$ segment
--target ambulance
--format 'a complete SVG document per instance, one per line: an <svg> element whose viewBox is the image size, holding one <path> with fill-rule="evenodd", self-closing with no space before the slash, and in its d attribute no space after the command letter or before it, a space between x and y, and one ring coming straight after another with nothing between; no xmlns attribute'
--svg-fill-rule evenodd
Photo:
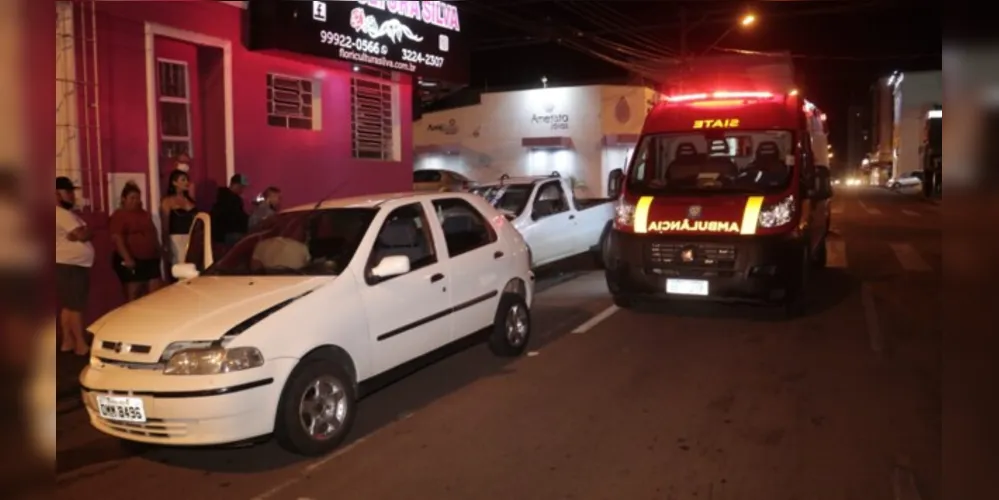
<svg viewBox="0 0 999 500"><path fill-rule="evenodd" d="M666 96L651 110L628 168L611 172L609 183L617 202L612 231L604 250L606 282L616 305L627 308L644 299L691 299L761 303L785 307L788 313L800 313L813 271L825 266L832 193L825 114L795 90L776 91L725 89Z"/></svg>

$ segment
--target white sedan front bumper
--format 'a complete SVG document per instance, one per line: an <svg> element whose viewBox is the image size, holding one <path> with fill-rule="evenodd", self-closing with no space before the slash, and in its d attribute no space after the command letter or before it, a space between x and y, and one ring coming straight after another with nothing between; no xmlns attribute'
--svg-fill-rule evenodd
<svg viewBox="0 0 999 500"><path fill-rule="evenodd" d="M273 432L277 405L286 380L297 361L292 359L269 361L261 368L213 376L188 376L166 375L159 371L130 369L113 366L98 368L88 366L80 375L83 399L92 425L101 432L123 439L161 445L214 445L234 443L264 436ZM106 418L98 411L99 399L106 396L121 397L141 408L144 417L134 421Z"/></svg>

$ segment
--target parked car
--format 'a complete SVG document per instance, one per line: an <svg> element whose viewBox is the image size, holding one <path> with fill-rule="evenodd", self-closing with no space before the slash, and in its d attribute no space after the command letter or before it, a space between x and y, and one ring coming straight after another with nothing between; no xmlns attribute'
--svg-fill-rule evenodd
<svg viewBox="0 0 999 500"><path fill-rule="evenodd" d="M472 186L472 182L466 177L456 172L442 169L422 169L420 170L415 170L413 175L414 181L414 191L421 192L433 191L434 192L456 192L463 191Z"/></svg>
<svg viewBox="0 0 999 500"><path fill-rule="evenodd" d="M599 263L603 262L604 245L608 236L614 214L614 207L611 198L577 198L568 179L555 175L546 177L504 178L495 183L479 184L470 191L484 197L505 215L522 234L532 254L532 264L534 268L586 252L593 252Z"/></svg>
<svg viewBox="0 0 999 500"><path fill-rule="evenodd" d="M910 171L898 177L893 177L887 181L886 186L890 189L921 188L923 181L923 171Z"/></svg>
<svg viewBox="0 0 999 500"><path fill-rule="evenodd" d="M534 289L527 248L519 232L496 210L479 197L466 193L386 195L324 202L283 212L265 221L258 232L247 236L217 262L212 262L210 218L198 215L184 263L173 266L173 274L183 281L108 313L89 328L95 338L90 363L79 376L91 424L101 432L126 440L168 445L212 445L239 442L273 434L284 448L305 455L325 454L344 440L355 418L357 401L374 382L413 365L411 361L476 332L489 329L488 347L499 356L517 356L525 350L531 334L530 308Z"/></svg>

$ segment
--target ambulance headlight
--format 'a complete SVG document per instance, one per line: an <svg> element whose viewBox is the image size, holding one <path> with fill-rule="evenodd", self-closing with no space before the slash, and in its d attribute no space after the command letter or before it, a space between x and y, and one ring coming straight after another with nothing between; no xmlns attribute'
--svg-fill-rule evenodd
<svg viewBox="0 0 999 500"><path fill-rule="evenodd" d="M777 203L763 207L760 212L759 219L759 225L764 228L773 228L782 226L790 223L793 219L795 207L795 200L794 195L790 195Z"/></svg>

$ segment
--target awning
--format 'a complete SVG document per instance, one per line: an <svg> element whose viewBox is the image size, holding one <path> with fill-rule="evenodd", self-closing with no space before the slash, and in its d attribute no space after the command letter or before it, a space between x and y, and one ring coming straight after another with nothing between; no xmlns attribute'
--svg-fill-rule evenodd
<svg viewBox="0 0 999 500"><path fill-rule="evenodd" d="M609 134L602 137L602 144L604 147L625 146L631 146L637 144L639 138L639 134Z"/></svg>
<svg viewBox="0 0 999 500"><path fill-rule="evenodd" d="M522 146L525 147L535 149L569 149L573 148L573 140L569 137L536 137L532 138L522 138Z"/></svg>

